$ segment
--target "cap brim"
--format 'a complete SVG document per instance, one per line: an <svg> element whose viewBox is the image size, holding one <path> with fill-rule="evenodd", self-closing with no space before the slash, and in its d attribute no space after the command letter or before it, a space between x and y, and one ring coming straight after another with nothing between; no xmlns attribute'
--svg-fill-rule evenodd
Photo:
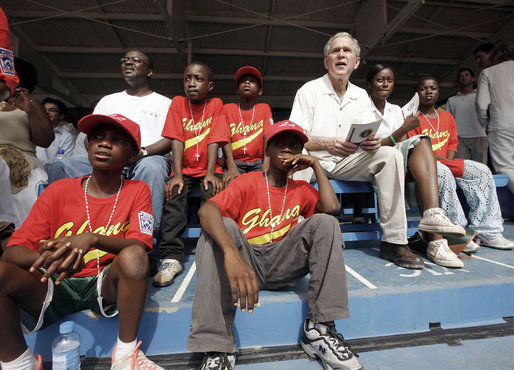
<svg viewBox="0 0 514 370"><path fill-rule="evenodd" d="M140 150L140 146L135 138L134 138L132 133L118 121L114 118L110 116L106 115L98 114L91 114L82 118L79 122L77 126L79 130L85 133L88 137L95 127L99 124L112 124L124 130L134 142L134 143Z"/></svg>

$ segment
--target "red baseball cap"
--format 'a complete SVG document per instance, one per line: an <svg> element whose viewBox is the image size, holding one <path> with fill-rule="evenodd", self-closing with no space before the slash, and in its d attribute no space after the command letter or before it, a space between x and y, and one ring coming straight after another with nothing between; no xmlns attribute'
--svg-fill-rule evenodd
<svg viewBox="0 0 514 370"><path fill-rule="evenodd" d="M282 132L290 132L297 135L301 140L304 145L308 141L308 137L305 134L303 130L300 126L293 122L288 120L284 120L274 124L270 126L268 136L268 142L276 135Z"/></svg>
<svg viewBox="0 0 514 370"><path fill-rule="evenodd" d="M255 67L249 66L244 66L239 69L236 73L236 88L239 84L239 82L242 77L246 75L250 75L253 76L259 80L261 89L263 86L263 79L261 73Z"/></svg>
<svg viewBox="0 0 514 370"><path fill-rule="evenodd" d="M131 120L120 114L103 115L101 114L91 114L84 117L78 122L78 126L79 130L83 132L89 136L92 130L99 124L113 124L121 128L125 131L132 137L136 144L139 150L141 147L141 138L140 129L139 125L135 122Z"/></svg>

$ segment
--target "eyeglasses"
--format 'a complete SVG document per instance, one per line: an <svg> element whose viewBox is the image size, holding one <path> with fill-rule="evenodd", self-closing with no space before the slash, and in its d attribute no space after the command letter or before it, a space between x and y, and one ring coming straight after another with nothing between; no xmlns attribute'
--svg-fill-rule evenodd
<svg viewBox="0 0 514 370"><path fill-rule="evenodd" d="M131 60L132 62L137 63L141 63L146 65L149 66L149 64L145 62L140 58L136 56L134 57L125 57L127 56L120 58L120 63L122 64L127 62Z"/></svg>

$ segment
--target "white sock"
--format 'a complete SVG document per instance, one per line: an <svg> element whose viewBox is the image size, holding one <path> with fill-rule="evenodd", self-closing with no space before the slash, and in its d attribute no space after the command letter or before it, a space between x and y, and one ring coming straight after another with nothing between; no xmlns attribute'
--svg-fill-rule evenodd
<svg viewBox="0 0 514 370"><path fill-rule="evenodd" d="M115 362L119 360L128 355L133 353L137 345L137 338L133 341L128 343L122 342L118 337L116 349L114 356L114 362Z"/></svg>
<svg viewBox="0 0 514 370"><path fill-rule="evenodd" d="M37 361L29 347L27 350L17 358L9 362L0 362L3 370L34 370L37 365Z"/></svg>

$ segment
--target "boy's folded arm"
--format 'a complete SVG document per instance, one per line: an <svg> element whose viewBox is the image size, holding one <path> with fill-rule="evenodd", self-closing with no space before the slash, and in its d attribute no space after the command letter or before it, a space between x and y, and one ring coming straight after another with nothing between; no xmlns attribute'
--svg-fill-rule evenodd
<svg viewBox="0 0 514 370"><path fill-rule="evenodd" d="M148 246L139 240L134 238L118 238L116 237L97 234L85 233L87 234L79 234L82 235L88 235L92 237L92 243L87 249L85 246L81 248L84 255L92 247L109 253L116 254L120 253L123 249L129 246L137 245L141 246L145 250L151 250ZM71 245L73 249L73 241Z"/></svg>
<svg viewBox="0 0 514 370"><path fill-rule="evenodd" d="M2 261L11 263L27 269L36 261L39 256L39 253L25 246L19 245L14 245L7 248L3 253L1 259Z"/></svg>
<svg viewBox="0 0 514 370"><path fill-rule="evenodd" d="M316 205L316 211L323 213L332 214L339 212L341 206L337 197L325 173L318 160L316 159L314 162L312 167L314 171L318 185L319 193L319 199Z"/></svg>

